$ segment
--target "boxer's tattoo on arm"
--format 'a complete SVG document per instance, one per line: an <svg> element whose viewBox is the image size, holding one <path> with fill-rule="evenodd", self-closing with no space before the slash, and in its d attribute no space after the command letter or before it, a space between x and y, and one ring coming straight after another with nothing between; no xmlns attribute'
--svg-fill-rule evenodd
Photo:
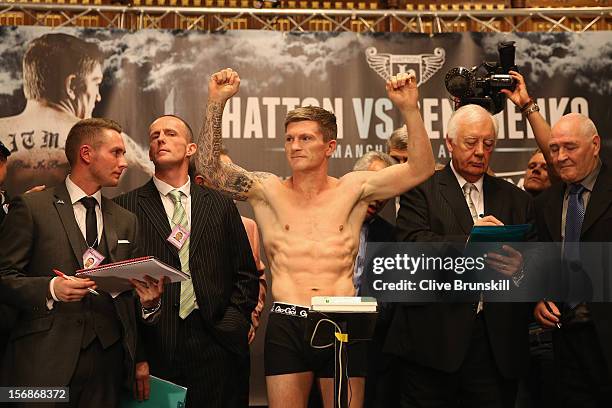
<svg viewBox="0 0 612 408"><path fill-rule="evenodd" d="M203 125L197 140L199 150L195 161L197 173L203 176L208 183L215 188L229 195L234 199L243 201L248 199L248 194L251 190L255 182L264 180L273 174L262 172L249 172L234 164L221 163L220 158L222 143L222 118L224 103L209 101L207 107Z"/></svg>
<svg viewBox="0 0 612 408"><path fill-rule="evenodd" d="M200 133L196 142L200 150L197 156L196 165L197 171L207 179L209 174L213 174L217 172L221 164L219 160L222 142L221 123L224 104L222 103L209 101L207 105L203 124Z"/></svg>

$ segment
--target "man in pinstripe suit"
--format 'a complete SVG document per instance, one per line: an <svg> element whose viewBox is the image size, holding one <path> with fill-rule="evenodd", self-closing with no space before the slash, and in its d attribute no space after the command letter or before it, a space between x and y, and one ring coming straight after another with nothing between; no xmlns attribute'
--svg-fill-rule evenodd
<svg viewBox="0 0 612 408"><path fill-rule="evenodd" d="M151 255L191 275L191 280L178 284L171 284L164 292L162 315L159 324L153 327L143 327L142 336L143 347L139 369L161 377L187 387L187 407L248 407L248 390L236 390L240 383L248 388L249 362L248 335L251 323L250 317L258 298L258 275L245 231L234 203L217 192L191 182L187 172L190 158L196 152L197 146L192 140L192 131L186 122L176 116L166 115L154 120L149 129L150 157L155 166L155 175L147 184L115 199L117 203L136 214L139 220L142 252ZM167 240L179 232L186 236L180 244Z"/></svg>

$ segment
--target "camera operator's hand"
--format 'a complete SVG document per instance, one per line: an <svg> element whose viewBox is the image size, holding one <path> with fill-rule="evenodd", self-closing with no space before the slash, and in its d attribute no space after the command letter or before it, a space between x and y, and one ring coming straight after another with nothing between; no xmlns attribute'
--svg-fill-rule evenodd
<svg viewBox="0 0 612 408"><path fill-rule="evenodd" d="M514 91L502 89L500 92L504 94L520 109L527 119L533 131L538 146L542 151L548 166L549 177L553 180L558 176L555 171L549 148L549 142L551 135L551 127L540 113L536 103L532 101L527 91L524 78L520 73L511 70L509 73L516 81L516 86ZM530 110L526 113L522 110L534 105L538 109Z"/></svg>
<svg viewBox="0 0 612 408"><path fill-rule="evenodd" d="M414 110L418 110L418 94L417 83L415 74L411 72L412 73L401 73L395 76L392 76L389 81L387 81L386 86L387 94L396 107L402 111L414 109Z"/></svg>
<svg viewBox="0 0 612 408"><path fill-rule="evenodd" d="M520 73L511 70L509 73L516 81L516 86L513 92L504 88L500 92L504 94L516 105L520 108L527 104L530 100L530 97L527 91L526 85L523 77Z"/></svg>

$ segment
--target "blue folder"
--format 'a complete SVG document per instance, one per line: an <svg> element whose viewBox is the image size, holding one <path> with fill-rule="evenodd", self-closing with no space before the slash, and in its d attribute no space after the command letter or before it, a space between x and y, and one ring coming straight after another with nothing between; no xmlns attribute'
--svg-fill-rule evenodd
<svg viewBox="0 0 612 408"><path fill-rule="evenodd" d="M475 226L473 227L469 237L468 242L521 242L525 241L525 237L532 227L532 224L517 224L515 225L493 226Z"/></svg>
<svg viewBox="0 0 612 408"><path fill-rule="evenodd" d="M132 395L127 395L123 397L119 405L120 408L184 408L187 388L181 386L159 378L154 376L150 376L150 396L148 400L140 402L134 399Z"/></svg>

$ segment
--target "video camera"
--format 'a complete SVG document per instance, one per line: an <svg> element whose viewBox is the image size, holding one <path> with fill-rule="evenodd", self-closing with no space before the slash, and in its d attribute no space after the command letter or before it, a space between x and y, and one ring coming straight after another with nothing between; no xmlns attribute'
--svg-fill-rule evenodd
<svg viewBox="0 0 612 408"><path fill-rule="evenodd" d="M457 98L455 102L455 109L468 104L476 104L486 109L492 114L500 113L505 107L506 96L499 91L503 89L514 90L516 85L514 78L507 73L511 70L518 71L515 65L515 46L513 41L498 43L499 62L485 62L470 69L463 67L452 68L445 77L445 84L449 93Z"/></svg>

